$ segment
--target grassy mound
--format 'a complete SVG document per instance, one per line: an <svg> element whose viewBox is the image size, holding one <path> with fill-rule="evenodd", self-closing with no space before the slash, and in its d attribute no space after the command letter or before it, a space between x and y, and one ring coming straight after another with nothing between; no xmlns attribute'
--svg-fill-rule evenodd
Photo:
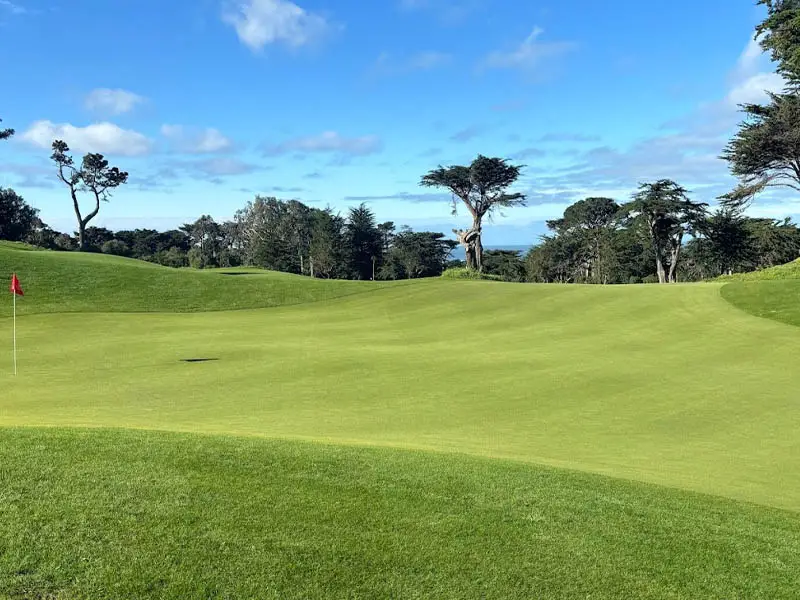
<svg viewBox="0 0 800 600"><path fill-rule="evenodd" d="M738 308L755 316L769 319L796 326L800 326L800 279L795 280L785 279L786 280L744 281L729 284L723 287L721 291L722 297Z"/></svg>
<svg viewBox="0 0 800 600"><path fill-rule="evenodd" d="M735 274L718 278L718 281L725 282L750 281L764 281L800 279L800 259L790 263L752 272Z"/></svg>
<svg viewBox="0 0 800 600"><path fill-rule="evenodd" d="M324 281L274 272L240 269L202 271L168 268L141 261L99 254L65 253L47 251L31 252L27 246L5 243L0 246L0 274L17 272L26 295L25 301L18 304L19 314L98 311L103 312L191 312L259 308L298 304L331 299L372 290L391 285L387 283L343 281Z"/></svg>
<svg viewBox="0 0 800 600"><path fill-rule="evenodd" d="M800 352L800 337L795 329L749 317L721 299L715 285L594 287L584 286L486 285L431 280L338 300L269 310L184 314L109 314L31 315L18 322L19 376L0 366L0 425L99 426L259 435L462 452L540 462L711 493L785 508L800 509L800 446L795 391L800 385L794 357ZM5 336L10 341L10 320L0 320ZM190 365L184 359L218 359ZM10 343L3 352L10 366Z"/></svg>
<svg viewBox="0 0 800 600"><path fill-rule="evenodd" d="M710 497L564 471L465 457L256 440L115 431L5 430L0 438L0 597L107 598L589 598L792 598L800 585L800 515Z"/></svg>

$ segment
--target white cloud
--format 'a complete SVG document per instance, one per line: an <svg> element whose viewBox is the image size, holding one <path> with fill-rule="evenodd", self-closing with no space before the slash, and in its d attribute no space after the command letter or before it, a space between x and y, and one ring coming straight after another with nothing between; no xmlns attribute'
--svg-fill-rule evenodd
<svg viewBox="0 0 800 600"><path fill-rule="evenodd" d="M15 15L20 15L25 14L28 12L26 8L22 6L8 0L0 0L0 8L4 9Z"/></svg>
<svg viewBox="0 0 800 600"><path fill-rule="evenodd" d="M85 100L85 104L86 108L92 111L113 115L118 115L132 111L137 106L146 100L141 96L129 91L121 89L112 89L100 88L94 90L88 94Z"/></svg>
<svg viewBox="0 0 800 600"><path fill-rule="evenodd" d="M730 104L736 106L740 104L755 103L761 103L767 101L768 97L767 92L771 92L775 93L780 92L784 89L786 82L779 74L772 72L767 73L759 73L750 77L734 86L727 95L726 101Z"/></svg>
<svg viewBox="0 0 800 600"><path fill-rule="evenodd" d="M106 154L126 156L138 156L148 154L152 146L150 140L140 133L130 130L125 130L114 124L107 122L96 123L85 127L77 127L71 124L57 124L47 120L41 120L32 124L30 128L20 136L22 140L40 148L49 149L55 139L64 140L75 152L94 152Z"/></svg>
<svg viewBox="0 0 800 600"><path fill-rule="evenodd" d="M324 17L307 11L289 0L245 0L234 7L230 7L223 15L223 21L234 27L240 40L254 51L262 49L268 44L283 43L291 47L298 47L310 44L326 34L331 27Z"/></svg>
<svg viewBox="0 0 800 600"><path fill-rule="evenodd" d="M376 153L382 149L382 142L377 136L371 135L356 137L345 137L336 132L329 131L315 136L302 137L288 140L277 145L264 147L265 153L269 155L287 154L292 152L305 153L336 153L344 155L364 155Z"/></svg>
<svg viewBox="0 0 800 600"><path fill-rule="evenodd" d="M179 125L170 125L166 124L161 127L161 134L170 140L178 151L193 154L203 154L221 152L227 151L232 149L233 145L232 141L216 129L212 128L200 129L201 130L188 129Z"/></svg>
<svg viewBox="0 0 800 600"><path fill-rule="evenodd" d="M515 49L508 51L496 51L489 54L483 62L484 68L531 70L539 66L547 59L558 57L576 49L578 45L573 42L541 42L537 40L544 30L536 26L529 36Z"/></svg>
<svg viewBox="0 0 800 600"><path fill-rule="evenodd" d="M765 54L758 39L751 39L740 56L730 78L730 89L724 101L731 107L736 107L741 104L766 102L768 98L767 92L781 92L786 84L785 80L777 73Z"/></svg>

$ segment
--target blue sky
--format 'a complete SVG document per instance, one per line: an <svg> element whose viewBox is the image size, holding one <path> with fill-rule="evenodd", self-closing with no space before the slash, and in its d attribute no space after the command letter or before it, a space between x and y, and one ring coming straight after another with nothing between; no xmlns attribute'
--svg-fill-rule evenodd
<svg viewBox="0 0 800 600"><path fill-rule="evenodd" d="M736 103L763 100L765 89L778 89L782 83L751 38L762 12L749 0L675 0L661 2L576 0L568 3L551 0L169 0L76 0L71 7L48 0L0 0L0 66L5 90L0 98L0 116L18 135L0 146L0 185L15 187L56 229L74 230L69 196L54 178L48 151L54 137L65 139L77 155L96 150L130 173L130 181L103 209L96 223L112 228L173 227L205 213L226 220L258 192L340 210L363 201L371 205L379 219L445 232L464 224L464 216L452 217L446 195L418 187L419 177L439 164L465 164L479 153L510 158L527 166L518 189L529 194L529 206L497 216L484 235L488 244L529 244L544 230L543 220L558 217L568 204L589 195L608 195L624 202L638 182L669 176L691 190L698 200L711 201L733 185L724 162L716 159L737 122ZM763 199L752 212L776 218L800 213L800 205L790 197Z"/></svg>

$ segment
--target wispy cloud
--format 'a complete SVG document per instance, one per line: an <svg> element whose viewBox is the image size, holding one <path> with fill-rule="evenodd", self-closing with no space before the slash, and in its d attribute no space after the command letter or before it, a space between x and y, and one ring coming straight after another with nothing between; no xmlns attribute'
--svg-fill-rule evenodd
<svg viewBox="0 0 800 600"><path fill-rule="evenodd" d="M450 140L455 142L462 143L470 141L485 132L486 127L482 125L471 125L461 130L450 136Z"/></svg>
<svg viewBox="0 0 800 600"><path fill-rule="evenodd" d="M362 156L376 153L381 151L383 147L381 139L374 135L368 135L357 137L347 137L333 131L328 131L314 136L300 137L288 140L275 145L264 145L263 150L265 155L280 155L294 153L302 154L325 153L337 154L343 156Z"/></svg>
<svg viewBox="0 0 800 600"><path fill-rule="evenodd" d="M453 25L461 23L468 17L478 10L485 4L485 0L399 0L398 5L400 9L406 12L423 11L433 12L439 19L446 24Z"/></svg>
<svg viewBox="0 0 800 600"><path fill-rule="evenodd" d="M543 28L535 27L529 36L518 46L512 49L495 51L489 54L479 66L485 69L514 69L531 72L541 67L547 60L557 58L574 51L579 47L576 43L567 41L545 42L537 41L544 32Z"/></svg>
<svg viewBox="0 0 800 600"><path fill-rule="evenodd" d="M161 128L161 134L171 142L175 150L190 154L208 154L228 151L233 148L233 142L218 130L213 128L197 129L176 125L165 124Z"/></svg>
<svg viewBox="0 0 800 600"><path fill-rule="evenodd" d="M334 26L321 15L306 10L288 0L246 0L235 4L229 4L223 14L223 21L235 28L240 41L254 51L258 51L271 44L282 44L295 48L311 44L326 36Z"/></svg>
<svg viewBox="0 0 800 600"><path fill-rule="evenodd" d="M449 202L451 199L451 195L446 193L417 193L399 192L399 193L388 195L362 196L348 196L342 199L348 202L398 201L403 201L416 203L427 202Z"/></svg>
<svg viewBox="0 0 800 600"><path fill-rule="evenodd" d="M21 15L26 14L29 12L26 8L19 4L14 3L9 0L0 0L0 11L4 10L14 15Z"/></svg>
<svg viewBox="0 0 800 600"><path fill-rule="evenodd" d="M91 111L108 115L118 115L130 112L137 106L143 103L146 100L142 96L126 90L120 89L115 89L99 88L92 91L87 95L84 104L87 109Z"/></svg>
<svg viewBox="0 0 800 600"><path fill-rule="evenodd" d="M446 53L435 51L423 51L404 58L396 58L388 53L382 53L375 62L371 69L371 74L383 76L400 75L420 71L428 71L446 66L452 63L453 59L452 55Z"/></svg>
<svg viewBox="0 0 800 600"><path fill-rule="evenodd" d="M596 135L591 135L575 133L557 133L549 133L539 138L539 142L545 143L554 142L571 142L578 143L597 142L601 141L601 137Z"/></svg>

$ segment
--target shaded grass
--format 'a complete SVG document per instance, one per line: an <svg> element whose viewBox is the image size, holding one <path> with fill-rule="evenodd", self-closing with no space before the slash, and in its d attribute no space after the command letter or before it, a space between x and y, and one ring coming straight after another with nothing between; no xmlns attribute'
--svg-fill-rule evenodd
<svg viewBox="0 0 800 600"><path fill-rule="evenodd" d="M800 280L785 279L787 280L745 281L729 284L723 287L721 291L722 297L741 310L756 316L769 319L796 326L800 326Z"/></svg>
<svg viewBox="0 0 800 600"><path fill-rule="evenodd" d="M145 432L22 429L0 431L0 596L77 599L146 598L630 598L730 598L767 599L794 598L800 583L800 515L715 498L582 474L504 462L412 452Z"/></svg>
<svg viewBox="0 0 800 600"><path fill-rule="evenodd" d="M66 253L47 251L31 252L12 244L0 244L0 274L18 273L26 296L18 305L18 314L65 312L189 312L271 307L321 301L375 290L396 284L382 282L326 281L287 274L251 269L232 269L201 271L189 269L173 269L137 260L91 253ZM223 273L248 273L247 277L229 277Z"/></svg>

